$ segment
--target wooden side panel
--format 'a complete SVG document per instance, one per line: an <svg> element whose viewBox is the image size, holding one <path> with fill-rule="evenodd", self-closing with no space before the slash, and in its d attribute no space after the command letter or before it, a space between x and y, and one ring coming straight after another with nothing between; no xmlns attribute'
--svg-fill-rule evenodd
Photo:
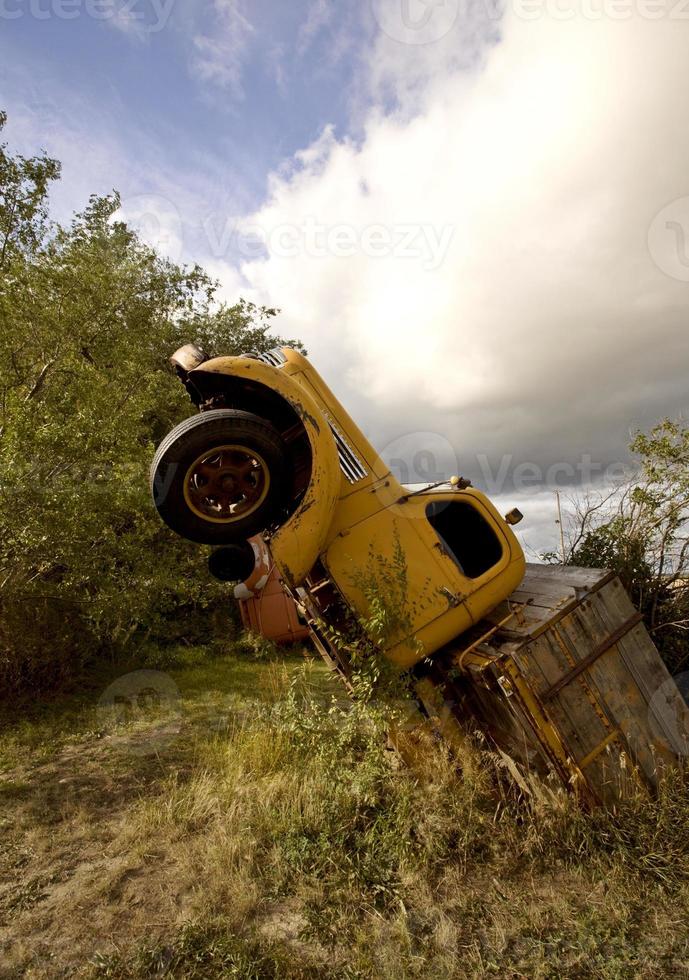
<svg viewBox="0 0 689 980"><path fill-rule="evenodd" d="M545 775L548 771L548 759L544 756L538 739L533 737L527 719L520 716L513 699L506 698L491 670L487 671L480 680L466 688L466 700L474 715L480 722L480 730L524 766L527 771L535 771Z"/></svg>
<svg viewBox="0 0 689 980"><path fill-rule="evenodd" d="M630 679L631 696L627 703L630 710L637 704L639 709L634 715L638 722L642 738L648 738L656 756L668 760L681 756L689 756L689 708L670 675L645 627L641 624L621 637L616 646L616 652ZM592 614L598 618L601 632L605 633L616 620L628 618L634 609L621 583L616 578L602 591L599 602L592 602ZM642 706L646 709L642 715Z"/></svg>
<svg viewBox="0 0 689 980"><path fill-rule="evenodd" d="M499 746L529 768L537 768L547 759L565 782L572 780L600 802L613 803L634 785L653 788L664 765L689 756L689 710L619 580L607 571L528 565L524 583L507 601L434 660L436 671L459 670L467 695L464 704L474 717L477 727L490 735ZM505 677L514 682L511 695Z"/></svg>
<svg viewBox="0 0 689 980"><path fill-rule="evenodd" d="M575 647L574 651L554 633L555 626L530 643L528 649L520 652L519 661L528 679L530 686L543 705L544 710L560 734L569 756L575 763L589 755L609 733L611 725L605 712L596 711L591 693L584 680L572 683L562 690L559 696L547 704L542 701L542 695L568 671L579 657ZM567 622L567 617L559 623Z"/></svg>
<svg viewBox="0 0 689 980"><path fill-rule="evenodd" d="M636 765L646 784L656 785L660 763L673 761L678 754L689 754L689 711L642 623L637 623L604 651L608 639L634 621L634 609L618 579L613 579L579 603L571 612L551 624L546 631L520 649L515 658L560 734L567 750L596 795L605 802L615 799L628 784ZM570 679L558 690L556 686L586 658L594 658L585 670Z"/></svg>
<svg viewBox="0 0 689 980"><path fill-rule="evenodd" d="M604 801L614 800L627 787L634 766L639 766L645 782L653 786L658 775L646 721L647 706L619 654L617 645L613 644L548 702L548 706L565 701L577 689L586 693L587 708L576 717L585 750L584 755L576 754L574 758L592 789ZM623 626L633 614L632 608L622 616L609 615L607 625L599 614L607 601L602 589L553 628L554 637L569 650L575 664L598 651L616 629ZM634 629L644 630L643 625L639 624ZM654 658L658 658L657 650L653 649Z"/></svg>

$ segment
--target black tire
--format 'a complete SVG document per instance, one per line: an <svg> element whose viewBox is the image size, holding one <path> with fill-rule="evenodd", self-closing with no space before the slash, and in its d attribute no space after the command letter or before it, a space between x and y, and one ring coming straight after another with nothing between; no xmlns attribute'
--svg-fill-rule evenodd
<svg viewBox="0 0 689 980"><path fill-rule="evenodd" d="M250 542L246 541L238 544L226 545L213 551L209 557L208 562L209 571L213 577L223 582L241 583L248 579L255 567L255 554Z"/></svg>
<svg viewBox="0 0 689 980"><path fill-rule="evenodd" d="M196 543L217 545L241 542L267 528L286 503L286 471L287 449L280 435L271 423L253 414L237 410L222 409L205 412L186 420L172 430L159 446L150 469L150 484L155 506L162 520L177 534ZM245 516L228 514L228 508L211 517L215 497L202 497L205 478L193 468L203 456L199 471L207 472L211 465L206 462L218 447L220 462L212 465L223 468L223 457L220 447L228 447L230 456L242 453L231 447L241 447L247 458L256 455L262 464L253 472L260 472L265 487L259 500L246 504L252 508ZM234 486L233 476L224 476ZM197 484L200 479L203 484L200 490Z"/></svg>

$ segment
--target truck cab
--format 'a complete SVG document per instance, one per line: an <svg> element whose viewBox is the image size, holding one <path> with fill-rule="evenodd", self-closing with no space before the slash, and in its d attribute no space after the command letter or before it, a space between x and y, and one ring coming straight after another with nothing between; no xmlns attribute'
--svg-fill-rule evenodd
<svg viewBox="0 0 689 980"><path fill-rule="evenodd" d="M404 669L414 666L479 621L517 588L525 572L524 555L511 527L515 516L502 517L485 495L457 476L447 483L414 492L400 484L306 357L291 348L278 348L265 354L210 358L192 344L177 351L171 360L199 413L174 428L158 448L151 469L152 498L161 517L173 531L195 542L217 546L210 563L219 577L240 582L249 579L255 567L255 551L248 539L261 534L286 589L306 595L317 618L337 630L353 618L366 629L375 599L394 608L388 633L376 640L390 660Z"/></svg>

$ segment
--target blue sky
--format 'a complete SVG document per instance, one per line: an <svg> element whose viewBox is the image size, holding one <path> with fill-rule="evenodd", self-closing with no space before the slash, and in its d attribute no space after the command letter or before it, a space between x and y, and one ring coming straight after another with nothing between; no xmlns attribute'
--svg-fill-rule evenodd
<svg viewBox="0 0 689 980"><path fill-rule="evenodd" d="M279 331L301 338L333 388L383 453L413 457L417 447L431 444L442 471L460 471L494 494L530 499L533 513L552 508L552 487L610 480L609 467L625 460L631 431L689 410L687 305L689 285L689 139L684 98L689 88L689 11L673 0L647 10L645 0L291 0L0 0L0 105L10 113L6 134L12 147L28 154L42 147L63 162L63 179L52 195L55 214L64 220L93 193L122 192L123 214L148 240L178 260L200 262L217 278L228 303L242 296L280 308Z"/></svg>
<svg viewBox="0 0 689 980"><path fill-rule="evenodd" d="M206 173L209 182L218 184L217 192L247 209L257 205L265 193L267 174L313 141L328 122L342 134L356 127L352 115L357 69L366 34L371 28L369 18L342 16L305 0L277 4L272 0L253 0L248 18L239 13L239 5L181 0L136 0L128 18L96 19L80 4L78 17L63 20L49 0L27 4L6 0L4 9L23 14L0 23L0 90L11 114L8 132L11 139L18 116L44 120L44 141L50 147L52 126L63 120L70 127L86 117L92 119L94 141L103 132L146 166L158 156L178 172ZM130 173L131 187L121 187L122 193L154 193L159 184L156 173ZM92 173L89 189L109 188L108 173ZM115 0L115 9L125 10L128 0ZM42 20L32 15L32 10L52 14Z"/></svg>
<svg viewBox="0 0 689 980"><path fill-rule="evenodd" d="M124 196L163 192L182 175L193 197L193 183L202 184L206 208L221 207L224 212L250 212L266 197L268 174L292 163L296 152L311 145L328 125L340 139L360 139L367 114L373 107L385 113L399 109L398 91L383 66L400 56L412 87L425 79L426 63L418 58L419 48L385 36L380 8L409 0L364 0L349 4L324 0L115 0L0 0L0 98L10 114L7 136L28 153L39 143L64 160L64 180L55 205L66 212L79 205L80 193L105 192L115 184ZM451 13L443 58L472 58L475 47L468 36L459 36L458 0L441 0ZM422 13L439 0L414 0ZM500 20L494 15L489 25L495 33ZM376 78L375 59L384 68ZM432 63L437 52L426 51Z"/></svg>

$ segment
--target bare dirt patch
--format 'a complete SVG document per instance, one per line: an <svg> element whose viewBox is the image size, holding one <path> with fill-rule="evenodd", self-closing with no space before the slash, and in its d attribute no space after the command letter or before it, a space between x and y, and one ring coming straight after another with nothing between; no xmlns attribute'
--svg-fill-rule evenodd
<svg viewBox="0 0 689 980"><path fill-rule="evenodd" d="M2 803L0 865L0 958L2 975L42 977L67 975L95 949L137 940L175 919L184 906L184 890L176 895L168 855L163 868L155 841L128 839L128 824L132 811L143 797L155 796L156 786L173 766L178 772L181 759L163 755L143 756L130 751L143 737L139 733L92 739L62 748L50 761L33 767L20 766L0 777L0 799Z"/></svg>

